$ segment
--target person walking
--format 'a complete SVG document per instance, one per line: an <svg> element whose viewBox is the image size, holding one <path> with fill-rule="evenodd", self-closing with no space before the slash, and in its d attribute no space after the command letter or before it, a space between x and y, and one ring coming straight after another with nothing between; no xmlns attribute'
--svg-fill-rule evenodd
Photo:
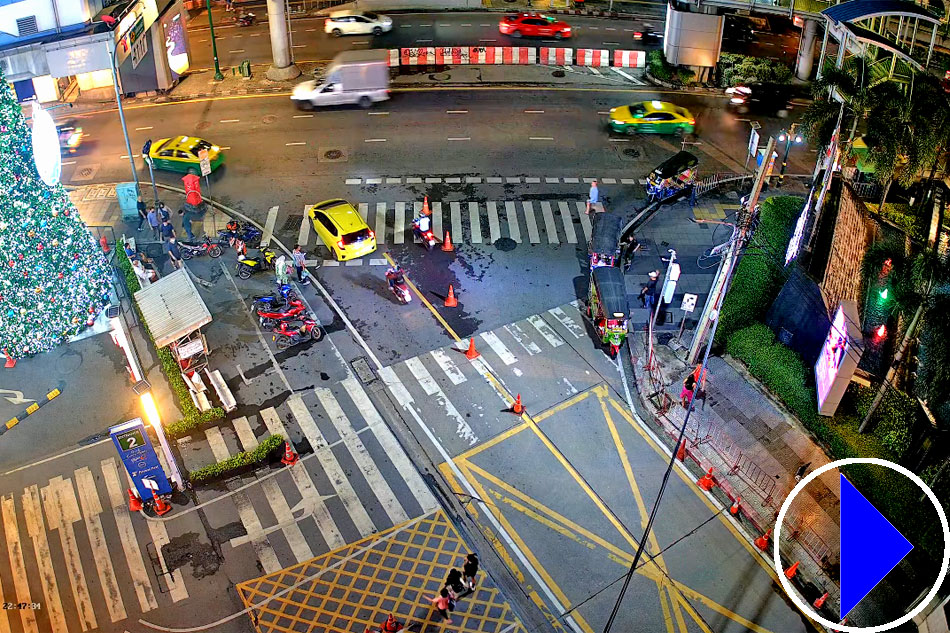
<svg viewBox="0 0 950 633"><path fill-rule="evenodd" d="M474 591L476 578L479 570L479 560L477 554L473 553L469 553L463 566L463 572L465 583L468 587L470 591Z"/></svg>
<svg viewBox="0 0 950 633"><path fill-rule="evenodd" d="M225 0L226 10L228 12L233 12L234 10L233 4L233 0Z"/></svg>
<svg viewBox="0 0 950 633"><path fill-rule="evenodd" d="M680 402L684 409L688 409L690 403L693 397L694 390L696 386L696 380L693 373L689 373L685 378L683 382L683 387L680 394Z"/></svg>
<svg viewBox="0 0 950 633"><path fill-rule="evenodd" d="M139 216L139 220L136 231L141 231L143 227L143 224L147 222L147 208L141 195L138 195L137 200L137 209Z"/></svg>
<svg viewBox="0 0 950 633"><path fill-rule="evenodd" d="M645 287L644 285L644 306L650 313L652 316L653 308L656 302L656 296L658 291L657 286L658 282L659 270L649 272L649 281Z"/></svg>
<svg viewBox="0 0 950 633"><path fill-rule="evenodd" d="M157 213L154 207L149 207L147 214L147 219L149 226L152 230L153 238L157 241L161 239L160 224Z"/></svg>
<svg viewBox="0 0 950 633"><path fill-rule="evenodd" d="M292 258L298 281L303 284L309 284L309 279L304 279L303 275L305 268L306 257L300 245L296 244L292 253Z"/></svg>
<svg viewBox="0 0 950 633"><path fill-rule="evenodd" d="M587 202L586 210L586 214L590 214L592 205L599 203L599 191L596 180L593 180L590 187L589 194Z"/></svg>
<svg viewBox="0 0 950 633"><path fill-rule="evenodd" d="M186 212L183 208L179 212L182 216L182 227L186 234L189 241L193 242L195 241L195 237L192 231L192 216L190 212Z"/></svg>
<svg viewBox="0 0 950 633"><path fill-rule="evenodd" d="M449 591L450 596L454 599L457 599L458 595L463 591L464 587L462 583L462 573L456 568L454 568L449 571L445 582L445 586Z"/></svg>
<svg viewBox="0 0 950 633"><path fill-rule="evenodd" d="M161 232L162 240L166 242L172 238L176 237L175 231L169 219L163 219L161 226Z"/></svg>
<svg viewBox="0 0 950 633"><path fill-rule="evenodd" d="M632 232L621 241L621 249L620 264L622 272L626 274L631 266L632 265L635 253L639 248L639 244Z"/></svg>
<svg viewBox="0 0 950 633"><path fill-rule="evenodd" d="M707 396L706 387L708 376L708 368L703 370L702 365L698 364L693 372L693 376L696 382L696 385L694 393L694 398L703 400L701 409L704 410Z"/></svg>
<svg viewBox="0 0 950 633"><path fill-rule="evenodd" d="M802 464L798 469L795 474L795 479L798 483L805 475L808 469L811 464L810 460L809 462Z"/></svg>
<svg viewBox="0 0 950 633"><path fill-rule="evenodd" d="M171 216L170 212L163 202L159 200L158 205L158 209L159 217L162 221L166 220L166 219L170 221Z"/></svg>
<svg viewBox="0 0 950 633"><path fill-rule="evenodd" d="M438 597L426 597L436 608L448 624L452 624L451 613L455 606L455 600L450 597L447 589L443 586Z"/></svg>
<svg viewBox="0 0 950 633"><path fill-rule="evenodd" d="M168 250L167 248L168 255L174 269L178 270L181 266L181 252L174 235L168 240Z"/></svg>

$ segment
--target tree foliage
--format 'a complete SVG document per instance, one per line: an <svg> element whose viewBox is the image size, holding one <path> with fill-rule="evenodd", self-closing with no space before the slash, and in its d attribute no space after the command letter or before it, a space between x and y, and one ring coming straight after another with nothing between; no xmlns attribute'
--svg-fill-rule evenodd
<svg viewBox="0 0 950 633"><path fill-rule="evenodd" d="M751 83L771 83L784 84L789 82L792 77L792 69L787 65L769 58L754 57L738 54L722 53L718 65L719 83L722 88Z"/></svg>

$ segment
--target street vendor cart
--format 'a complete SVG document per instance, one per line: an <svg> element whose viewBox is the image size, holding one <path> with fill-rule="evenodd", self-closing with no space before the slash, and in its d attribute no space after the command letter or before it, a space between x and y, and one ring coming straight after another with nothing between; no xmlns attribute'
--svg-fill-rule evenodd
<svg viewBox="0 0 950 633"><path fill-rule="evenodd" d="M168 348L174 359L196 407L202 412L212 408L208 384L210 384L221 405L227 412L236 408L236 402L219 370L212 370L208 365L208 357L211 352L201 328L213 320L186 268L181 268L135 293L135 299L140 309L142 317L150 332L157 348Z"/></svg>
<svg viewBox="0 0 950 633"><path fill-rule="evenodd" d="M589 253L590 269L593 270L598 267L606 266L610 267L619 265L620 250L621 218L611 213L600 213L595 215L593 220L591 237L589 245Z"/></svg>
<svg viewBox="0 0 950 633"><path fill-rule="evenodd" d="M699 162L698 158L689 152L680 151L662 163L649 174L646 187L648 196L651 202L661 201L671 197L694 185L696 168Z"/></svg>
<svg viewBox="0 0 950 633"><path fill-rule="evenodd" d="M591 319L598 337L612 359L616 356L627 335L628 319L628 306L624 278L620 269L615 267L597 267L592 270L587 305L587 314Z"/></svg>

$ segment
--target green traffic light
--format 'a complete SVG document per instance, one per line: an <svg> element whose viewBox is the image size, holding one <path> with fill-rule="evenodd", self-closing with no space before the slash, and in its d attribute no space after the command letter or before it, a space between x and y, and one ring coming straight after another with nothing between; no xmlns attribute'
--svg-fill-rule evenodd
<svg viewBox="0 0 950 633"><path fill-rule="evenodd" d="M889 289L885 288L879 292L880 296L882 300L886 300L888 297L888 290Z"/></svg>

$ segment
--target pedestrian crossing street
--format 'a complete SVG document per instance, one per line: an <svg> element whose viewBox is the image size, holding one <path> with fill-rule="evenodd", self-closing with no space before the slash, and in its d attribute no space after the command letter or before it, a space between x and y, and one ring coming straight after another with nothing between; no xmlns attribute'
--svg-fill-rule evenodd
<svg viewBox="0 0 950 633"><path fill-rule="evenodd" d="M586 201L570 200L474 201L429 201L433 233L442 240L445 231L450 231L452 242L467 244L492 244L502 238L508 238L518 244L585 244L590 240L592 216L586 215ZM423 203L419 201L399 201L395 202L360 202L352 204L375 233L378 244L404 244L420 241L412 235L411 222L422 213ZM307 211L311 205L305 205L301 213L296 242L305 247L312 243L319 246L320 240L316 235ZM288 222L288 230L292 230L292 223Z"/></svg>

